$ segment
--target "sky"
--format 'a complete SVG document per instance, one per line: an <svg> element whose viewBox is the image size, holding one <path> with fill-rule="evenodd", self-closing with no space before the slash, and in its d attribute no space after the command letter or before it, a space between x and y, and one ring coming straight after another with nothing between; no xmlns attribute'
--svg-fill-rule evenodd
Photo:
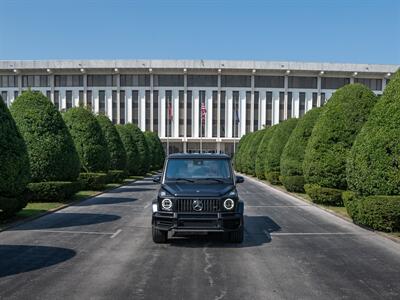
<svg viewBox="0 0 400 300"><path fill-rule="evenodd" d="M0 30L0 60L61 59L202 59L300 61L389 64L400 64L400 0L266 0L262 1L210 0L137 0L0 0L1 21Z"/></svg>

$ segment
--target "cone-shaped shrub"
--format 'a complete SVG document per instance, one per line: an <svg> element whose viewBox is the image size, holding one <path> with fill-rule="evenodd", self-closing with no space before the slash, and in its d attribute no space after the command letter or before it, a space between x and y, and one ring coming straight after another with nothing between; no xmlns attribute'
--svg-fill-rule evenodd
<svg viewBox="0 0 400 300"><path fill-rule="evenodd" d="M393 77L379 100L373 109L368 119L356 139L347 160L347 177L349 188L358 196L345 199L346 208L356 222L381 230L390 231L400 231L400 113L400 70Z"/></svg>
<svg viewBox="0 0 400 300"><path fill-rule="evenodd" d="M125 170L126 166L126 153L121 139L115 127L108 117L104 115L97 115L96 118L102 130L104 136L106 140L108 149L110 154L110 167L109 165L110 170Z"/></svg>
<svg viewBox="0 0 400 300"><path fill-rule="evenodd" d="M138 173L138 152L135 140L133 139L132 128L129 126L132 124L126 124L124 125L117 125L115 126L120 136L126 152L127 158L126 171L127 171L129 175L137 175Z"/></svg>
<svg viewBox="0 0 400 300"><path fill-rule="evenodd" d="M149 151L147 143L143 133L137 125L133 124L127 124L127 126L131 131L132 136L136 144L137 150L138 150L137 169L137 174L134 175L144 175L148 172L150 164L149 157Z"/></svg>
<svg viewBox="0 0 400 300"><path fill-rule="evenodd" d="M244 160L243 160L245 172L251 175L255 175L255 165L256 161L255 159L257 152L259 146L264 135L265 131L265 129L254 132L252 135L252 137L248 143L247 149L246 150L244 154Z"/></svg>
<svg viewBox="0 0 400 300"><path fill-rule="evenodd" d="M242 164L242 158L245 148L247 144L247 141L250 137L251 133L246 133L248 134L243 135L239 141L235 154L234 159L234 167L236 171L242 172L243 171Z"/></svg>
<svg viewBox="0 0 400 300"><path fill-rule="evenodd" d="M265 162L265 157L270 139L272 138L275 128L276 130L276 125L266 129L259 145L257 149L256 155L255 158L255 170L257 178L261 179L265 179L265 172L264 168Z"/></svg>
<svg viewBox="0 0 400 300"><path fill-rule="evenodd" d="M87 172L107 172L110 164L110 154L108 149L106 140L99 124L92 112L82 107L78 107L76 108L72 108L63 114L64 119L67 126L72 137L81 162L82 171Z"/></svg>
<svg viewBox="0 0 400 300"><path fill-rule="evenodd" d="M20 197L30 179L30 169L27 149L24 141L7 107L0 96L0 98L0 168L0 217L7 217L12 215L25 206L25 202Z"/></svg>
<svg viewBox="0 0 400 300"><path fill-rule="evenodd" d="M243 145L241 146L241 150L239 156L239 160L240 172L247 173L248 173L246 160L248 155L249 149L254 138L254 133L247 133L246 136L245 140L243 141Z"/></svg>
<svg viewBox="0 0 400 300"><path fill-rule="evenodd" d="M303 169L305 181L313 185L313 190L315 191L315 185L321 186L321 193L324 193L323 187L330 188L329 194L332 194L332 189L339 189L337 192L340 197L340 189L345 189L347 188L346 175L346 161L350 150L358 133L365 122L367 120L371 110L374 106L377 98L372 91L365 86L360 84L350 84L339 89L335 92L325 106L315 125L306 149L303 165ZM329 198L323 197L318 197L324 199L325 203L329 203ZM336 194L332 199L333 202L338 203Z"/></svg>
<svg viewBox="0 0 400 300"><path fill-rule="evenodd" d="M34 182L63 181L75 181L79 175L80 165L79 158L70 134L59 112L46 96L39 92L27 91L21 94L13 103L11 107L11 111L20 132L25 141L28 150L32 180Z"/></svg>
<svg viewBox="0 0 400 300"><path fill-rule="evenodd" d="M277 124L276 128L268 144L266 153L265 154L265 158L264 169L265 177L270 183L275 184L280 184L279 178L280 174L280 159L284 148L290 136L298 121L299 120L294 118L286 120L281 123Z"/></svg>
<svg viewBox="0 0 400 300"><path fill-rule="evenodd" d="M304 192L304 181L302 165L303 163L306 146L311 135L314 125L320 114L322 108L314 108L306 113L298 122L287 142L282 153L280 166L281 180L287 190L293 192Z"/></svg>
<svg viewBox="0 0 400 300"><path fill-rule="evenodd" d="M163 165L165 157L164 151L160 140L155 132L146 131L144 134L145 136L149 151L149 159L151 162L150 166L150 170L159 170Z"/></svg>
<svg viewBox="0 0 400 300"><path fill-rule="evenodd" d="M157 154L158 166L157 164L156 170L163 168L165 159L165 152L162 143L160 139L156 133L153 133L153 135L157 145Z"/></svg>

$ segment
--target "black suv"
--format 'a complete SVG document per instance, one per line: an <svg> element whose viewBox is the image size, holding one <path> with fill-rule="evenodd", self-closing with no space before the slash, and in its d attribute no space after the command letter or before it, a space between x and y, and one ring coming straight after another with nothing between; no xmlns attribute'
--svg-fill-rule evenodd
<svg viewBox="0 0 400 300"><path fill-rule="evenodd" d="M232 169L230 157L224 154L172 154L167 159L162 175L152 177L153 181L161 184L157 199L153 200L152 235L155 243L165 243L168 238L168 232L171 231L175 234L187 234L217 232L222 233L228 241L240 244L243 240L244 226L243 221L244 203L239 198L235 185L244 181L243 177L235 175Z"/></svg>

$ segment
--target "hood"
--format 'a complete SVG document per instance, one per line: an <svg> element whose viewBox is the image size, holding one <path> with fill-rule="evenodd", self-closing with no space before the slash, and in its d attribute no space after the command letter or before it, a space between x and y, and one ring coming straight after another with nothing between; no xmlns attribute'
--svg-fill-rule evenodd
<svg viewBox="0 0 400 300"><path fill-rule="evenodd" d="M204 197L221 197L229 192L234 189L234 185L230 183L215 183L217 184L211 183L204 184L192 183L184 183L178 182L180 183L167 183L162 185L162 188L172 195L176 197L197 197L195 196Z"/></svg>

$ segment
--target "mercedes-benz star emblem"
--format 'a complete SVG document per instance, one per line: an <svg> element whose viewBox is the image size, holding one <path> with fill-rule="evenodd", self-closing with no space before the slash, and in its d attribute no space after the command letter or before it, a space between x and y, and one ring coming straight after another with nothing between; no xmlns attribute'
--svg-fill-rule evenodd
<svg viewBox="0 0 400 300"><path fill-rule="evenodd" d="M203 210L203 201L201 200L194 200L193 203L193 209L198 212Z"/></svg>

